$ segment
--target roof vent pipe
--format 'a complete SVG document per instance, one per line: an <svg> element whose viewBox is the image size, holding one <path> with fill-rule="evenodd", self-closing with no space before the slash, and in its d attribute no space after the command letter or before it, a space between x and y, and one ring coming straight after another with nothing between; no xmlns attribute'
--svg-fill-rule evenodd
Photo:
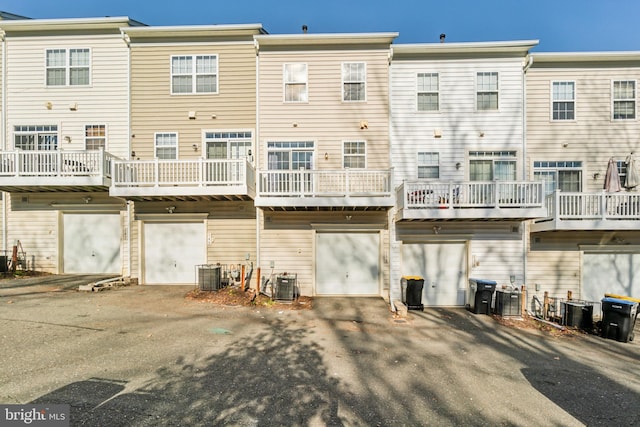
<svg viewBox="0 0 640 427"><path fill-rule="evenodd" d="M307 25L303 25L302 28L303 33L306 34L308 29Z"/></svg>
<svg viewBox="0 0 640 427"><path fill-rule="evenodd" d="M444 43L445 41L446 35L445 33L441 33L439 37L440 37L440 43Z"/></svg>

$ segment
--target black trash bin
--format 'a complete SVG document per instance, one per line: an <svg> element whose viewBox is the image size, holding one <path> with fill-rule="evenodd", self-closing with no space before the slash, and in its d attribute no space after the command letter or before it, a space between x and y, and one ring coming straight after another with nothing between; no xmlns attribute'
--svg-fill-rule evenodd
<svg viewBox="0 0 640 427"><path fill-rule="evenodd" d="M561 303L562 323L566 326L578 328L585 331L589 331L593 330L593 304L585 301L567 301Z"/></svg>
<svg viewBox="0 0 640 427"><path fill-rule="evenodd" d="M403 276L401 280L402 296L402 302L406 305L409 310L424 310L424 306L421 301L424 284L424 279L419 276Z"/></svg>
<svg viewBox="0 0 640 427"><path fill-rule="evenodd" d="M493 294L496 288L497 282L489 280L471 278L469 281L469 288L467 292L466 305L471 312L475 314L491 314L491 309Z"/></svg>
<svg viewBox="0 0 640 427"><path fill-rule="evenodd" d="M625 342L632 341L634 337L633 331L638 311L638 304L637 302L607 297L602 300L602 310L603 314L602 325L602 337L610 339L614 339L621 342Z"/></svg>
<svg viewBox="0 0 640 427"><path fill-rule="evenodd" d="M521 292L514 290L497 289L495 294L494 313L501 316L521 316Z"/></svg>

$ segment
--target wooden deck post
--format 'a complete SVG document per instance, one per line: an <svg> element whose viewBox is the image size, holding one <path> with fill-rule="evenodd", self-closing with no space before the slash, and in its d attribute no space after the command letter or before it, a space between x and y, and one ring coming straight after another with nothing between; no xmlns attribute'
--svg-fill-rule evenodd
<svg viewBox="0 0 640 427"><path fill-rule="evenodd" d="M549 304L549 300L548 291L545 291L544 293L543 306L543 317L544 319L548 319Z"/></svg>

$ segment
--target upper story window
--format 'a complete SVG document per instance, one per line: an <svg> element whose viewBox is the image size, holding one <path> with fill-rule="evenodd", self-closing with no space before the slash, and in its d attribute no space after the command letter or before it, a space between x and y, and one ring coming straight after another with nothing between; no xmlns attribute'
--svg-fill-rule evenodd
<svg viewBox="0 0 640 427"><path fill-rule="evenodd" d="M613 81L613 120L627 120L636 118L636 97L635 90L636 82L632 80L628 81Z"/></svg>
<svg viewBox="0 0 640 427"><path fill-rule="evenodd" d="M439 77L438 73L418 73L417 78L417 107L418 111L439 111Z"/></svg>
<svg viewBox="0 0 640 427"><path fill-rule="evenodd" d="M217 55L187 55L183 56L171 56L171 94L208 94L217 93L218 89L218 59Z"/></svg>
<svg viewBox="0 0 640 427"><path fill-rule="evenodd" d="M25 126L14 126L14 148L21 150L41 150L46 151L57 150L58 146L58 127L55 125L29 125Z"/></svg>
<svg viewBox="0 0 640 427"><path fill-rule="evenodd" d="M159 159L166 159L170 160L177 159L177 155L178 137L177 133L170 133L156 133L154 137L155 157Z"/></svg>
<svg viewBox="0 0 640 427"><path fill-rule="evenodd" d="M498 72L478 72L476 78L476 86L477 94L476 92L477 110L483 110L481 111L492 110L498 110Z"/></svg>
<svg viewBox="0 0 640 427"><path fill-rule="evenodd" d="M90 84L90 50L87 48L75 48L71 49L46 49L46 86L85 86Z"/></svg>
<svg viewBox="0 0 640 427"><path fill-rule="evenodd" d="M361 169L366 167L366 143L363 141L349 141L343 143L343 167L346 168L361 168Z"/></svg>
<svg viewBox="0 0 640 427"><path fill-rule="evenodd" d="M558 81L556 82L552 82L552 120L575 120L575 82L569 81Z"/></svg>
<svg viewBox="0 0 640 427"><path fill-rule="evenodd" d="M85 125L85 146L86 150L98 150L106 148L106 126L101 124L99 125Z"/></svg>
<svg viewBox="0 0 640 427"><path fill-rule="evenodd" d="M284 64L284 98L285 102L308 102L307 77L307 64L295 63L293 64Z"/></svg>
<svg viewBox="0 0 640 427"><path fill-rule="evenodd" d="M343 92L343 101L366 101L366 68L365 63L342 63L342 70Z"/></svg>
<svg viewBox="0 0 640 427"><path fill-rule="evenodd" d="M435 152L417 152L417 165L418 179L438 179L440 175L439 172L439 153Z"/></svg>

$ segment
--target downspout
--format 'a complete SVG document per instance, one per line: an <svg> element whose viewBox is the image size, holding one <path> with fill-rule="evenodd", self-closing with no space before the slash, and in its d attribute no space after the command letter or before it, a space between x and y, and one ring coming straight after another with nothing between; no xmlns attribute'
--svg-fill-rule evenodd
<svg viewBox="0 0 640 427"><path fill-rule="evenodd" d="M261 219L260 214L260 209L255 206L255 197L257 197L259 189L258 167L258 160L260 157L260 142L259 138L260 132L259 109L259 80L259 42L254 37L254 45L256 53L256 65L255 63L256 75L255 89L256 95L255 102L256 108L255 133L254 142L255 140L254 154L254 181L255 190L254 203L256 222L256 263L257 269L261 267L260 223ZM257 283L257 288L261 288L261 283Z"/></svg>
<svg viewBox="0 0 640 427"><path fill-rule="evenodd" d="M6 57L7 53L6 44L6 34L4 31L0 31L0 38L2 42L2 107L0 110L0 119L2 131L1 142L2 151L7 149L6 141L7 127L6 102L7 98L6 94L7 90L6 80L7 70L7 61ZM6 199L7 193L2 192L2 246L3 250L8 250L8 232L7 228L8 224L7 209L7 201Z"/></svg>
<svg viewBox="0 0 640 427"><path fill-rule="evenodd" d="M527 62L523 68L522 89L523 103L522 134L523 166L523 181L527 180L527 132L527 117L526 75L527 71L533 64L534 58L529 53ZM528 257L527 256L527 243L530 238L529 228L530 222L528 221L524 223L525 227L522 238L523 246L523 284L527 284Z"/></svg>
<svg viewBox="0 0 640 427"><path fill-rule="evenodd" d="M127 47L128 52L127 61L127 118L127 158L130 158L131 148L131 67L131 56L130 39L123 29L121 29L121 36ZM129 280L132 278L132 238L131 234L132 230L132 217L131 213L132 209L133 201L126 201L127 211L127 267ZM113 165L114 161L112 158L112 174L114 170Z"/></svg>
<svg viewBox="0 0 640 427"><path fill-rule="evenodd" d="M391 101L392 79L392 74L393 46L390 46L388 56L388 98L387 113L389 118L388 122L389 154L388 162L391 167L391 186L392 196L395 201L391 212L386 216L389 223L388 255L389 281L389 298L390 310L394 313L398 312L394 303L393 296L393 270L395 257L393 251L396 236L395 215L397 211L397 200L395 200L395 176L393 166L393 145L391 139L393 130L392 121Z"/></svg>

